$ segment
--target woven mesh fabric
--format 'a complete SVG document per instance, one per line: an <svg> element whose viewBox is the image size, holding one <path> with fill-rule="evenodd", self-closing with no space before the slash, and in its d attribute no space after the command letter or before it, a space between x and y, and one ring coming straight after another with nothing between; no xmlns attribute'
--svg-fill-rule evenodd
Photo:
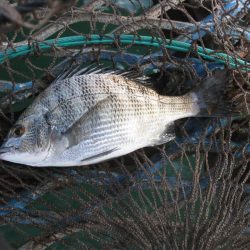
<svg viewBox="0 0 250 250"><path fill-rule="evenodd" d="M0 241L13 249L233 249L249 249L250 243L249 114L249 63L250 56L249 1L241 0L228 1L220 0L158 0L103 0L77 1L49 0L33 1L29 0L11 1L4 0L0 6L0 145L22 111L59 75L73 63L77 62L84 65L101 64L116 69L131 70L150 77L147 85L163 95L181 95L198 86L205 77L211 77L216 71L226 69L228 73L227 93L244 113L239 116L188 118L175 121L176 139L158 147L141 149L128 155L95 165L65 168L36 168L0 161Z"/></svg>

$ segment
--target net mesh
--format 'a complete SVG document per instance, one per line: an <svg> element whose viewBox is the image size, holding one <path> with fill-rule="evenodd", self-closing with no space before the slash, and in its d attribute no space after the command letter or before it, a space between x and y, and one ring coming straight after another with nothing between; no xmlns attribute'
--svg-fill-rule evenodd
<svg viewBox="0 0 250 250"><path fill-rule="evenodd" d="M175 122L176 139L157 147L141 149L128 155L95 165L65 168L35 168L2 161L0 165L0 231L3 241L14 249L229 249L250 249L249 151L249 70L250 47L249 12L250 2L246 0L225 1L221 0L173 0L169 1L137 0L117 0L65 1L61 0L21 1L6 1L0 4L0 77L0 144L23 110L59 75L73 63L89 64L94 63L124 70L134 70L150 77L148 86L163 95L181 95L198 86L205 77L210 77L218 70L228 69L228 94L244 111L244 115L232 117L190 118L182 119Z"/></svg>

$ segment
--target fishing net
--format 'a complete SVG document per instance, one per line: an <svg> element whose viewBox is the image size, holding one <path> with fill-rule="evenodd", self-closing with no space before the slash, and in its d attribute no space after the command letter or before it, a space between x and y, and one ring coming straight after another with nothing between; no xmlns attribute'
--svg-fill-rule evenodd
<svg viewBox="0 0 250 250"><path fill-rule="evenodd" d="M250 225L249 116L249 101L250 17L249 12L250 2L246 0L158 0L101 0L81 1L45 0L37 1L25 0L15 1L1 1L0 11L0 144L22 111L59 75L73 64L89 65L94 64L121 70L132 70L150 78L147 85L162 95L182 95L200 84L205 77L223 77L218 72L227 70L227 93L243 111L241 115L227 117L195 118L182 119L175 122L175 139L161 146L141 149L128 155L95 165L65 168L37 168L1 161L0 166L0 244L11 249L193 249L250 249Z"/></svg>

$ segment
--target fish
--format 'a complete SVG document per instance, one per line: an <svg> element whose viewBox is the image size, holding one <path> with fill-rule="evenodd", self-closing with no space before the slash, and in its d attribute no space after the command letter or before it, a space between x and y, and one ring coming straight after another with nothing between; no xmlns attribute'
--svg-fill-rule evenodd
<svg viewBox="0 0 250 250"><path fill-rule="evenodd" d="M180 96L162 96L145 84L149 79L143 76L139 76L131 71L126 72L89 67L85 68L78 66L69 69L52 82L50 86L37 96L34 101L21 115L10 131L0 148L0 159L15 163L37 167L59 167L80 166L94 164L131 153L137 149L164 144L175 138L174 122L179 119L188 117L199 116L223 115L232 113L232 106L229 100L222 98L226 83L225 78L216 76L204 79L200 85L184 95Z"/></svg>

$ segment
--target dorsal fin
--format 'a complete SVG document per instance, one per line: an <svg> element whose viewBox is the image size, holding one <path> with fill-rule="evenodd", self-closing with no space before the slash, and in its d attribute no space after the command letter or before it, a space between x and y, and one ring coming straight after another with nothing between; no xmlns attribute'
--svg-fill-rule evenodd
<svg viewBox="0 0 250 250"><path fill-rule="evenodd" d="M102 65L98 65L96 63L83 67L83 65L81 64L76 64L78 65L73 64L68 68L61 74L56 78L55 82L59 81L75 76L77 76L89 74L96 74L115 75L119 75L144 85L150 83L150 77L148 77L144 75L140 72L136 70L133 68L126 70L114 69L110 67L105 67Z"/></svg>
<svg viewBox="0 0 250 250"><path fill-rule="evenodd" d="M80 64L74 65L76 64L73 64L68 68L61 74L56 78L56 81L63 80L67 78L69 78L73 76L77 76L87 74L95 74L100 73L106 68L101 68L101 66L94 64L93 64L83 67L84 66Z"/></svg>

